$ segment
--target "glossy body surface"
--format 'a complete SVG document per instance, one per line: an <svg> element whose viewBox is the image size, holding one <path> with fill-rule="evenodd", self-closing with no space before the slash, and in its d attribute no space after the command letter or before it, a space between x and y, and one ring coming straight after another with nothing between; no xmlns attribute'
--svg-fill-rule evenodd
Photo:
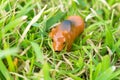
<svg viewBox="0 0 120 80"><path fill-rule="evenodd" d="M56 51L60 51L64 49L65 48L67 48L67 51L70 51L72 44L76 38L77 37L84 31L84 23L83 19L79 16L69 16L67 20L65 20L61 23L56 26L57 27L52 28L51 33L50 31L49 35L52 39L53 43L52 46L53 44L53 49Z"/></svg>

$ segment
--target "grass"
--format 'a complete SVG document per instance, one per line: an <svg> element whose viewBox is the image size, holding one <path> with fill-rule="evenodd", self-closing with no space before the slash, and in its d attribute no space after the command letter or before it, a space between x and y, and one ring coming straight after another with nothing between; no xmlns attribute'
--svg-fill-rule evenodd
<svg viewBox="0 0 120 80"><path fill-rule="evenodd" d="M62 0L1 0L0 3L0 80L43 80L41 79L48 80L120 80L120 37L120 1L118 0ZM48 35L52 27L57 23L66 19L69 15L79 15L84 19L85 23L85 29L83 33L76 39L72 46L72 49L69 53L64 50L59 53L54 52L51 40Z"/></svg>

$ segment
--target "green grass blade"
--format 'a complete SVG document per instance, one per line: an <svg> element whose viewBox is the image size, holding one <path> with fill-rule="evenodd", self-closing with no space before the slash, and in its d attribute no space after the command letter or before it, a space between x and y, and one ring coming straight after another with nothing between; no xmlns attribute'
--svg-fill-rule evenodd
<svg viewBox="0 0 120 80"><path fill-rule="evenodd" d="M106 26L106 41L105 41L107 46L111 48L109 49L113 49L114 45L114 39L111 31L109 27L110 26Z"/></svg>
<svg viewBox="0 0 120 80"><path fill-rule="evenodd" d="M82 57L80 57L78 61L77 59L76 66L79 67L81 69L82 69L84 65L84 61Z"/></svg>
<svg viewBox="0 0 120 80"><path fill-rule="evenodd" d="M70 73L67 74L74 80L83 80L83 79L74 75Z"/></svg>
<svg viewBox="0 0 120 80"><path fill-rule="evenodd" d="M9 73L9 72L5 66L1 59L0 60L0 71L6 79L7 80L13 80L13 79Z"/></svg>
<svg viewBox="0 0 120 80"><path fill-rule="evenodd" d="M32 0L26 4L18 13L16 16L17 17L19 17L25 15L29 12L31 11L29 10L32 10L35 6L37 4L32 4L33 1Z"/></svg>
<svg viewBox="0 0 120 80"><path fill-rule="evenodd" d="M102 65L101 72L103 72L110 67L110 57L111 56L107 55L103 57L101 65Z"/></svg>
<svg viewBox="0 0 120 80"><path fill-rule="evenodd" d="M23 16L21 17L16 19L8 23L3 29L4 32L6 32L16 27L27 18L27 16Z"/></svg>
<svg viewBox="0 0 120 80"><path fill-rule="evenodd" d="M59 11L55 14L56 15L47 20L46 25L46 31L50 29L52 25L59 21L60 21L61 17L62 19L64 15L65 16L66 13L64 12Z"/></svg>
<svg viewBox="0 0 120 80"><path fill-rule="evenodd" d="M110 77L109 80L111 80L115 78L119 75L120 75L120 69L119 69L114 72L113 73Z"/></svg>
<svg viewBox="0 0 120 80"><path fill-rule="evenodd" d="M77 3L83 7L86 7L87 6L84 0L78 0L78 2Z"/></svg>
<svg viewBox="0 0 120 80"><path fill-rule="evenodd" d="M44 80L52 80L50 76L49 68L48 63L45 63L43 67Z"/></svg>
<svg viewBox="0 0 120 80"><path fill-rule="evenodd" d="M8 64L9 68L9 72L10 71L14 72L15 70L14 64L12 59L12 55L11 57L10 55L6 57Z"/></svg>
<svg viewBox="0 0 120 80"><path fill-rule="evenodd" d="M108 20L106 21L100 21L90 25L90 26L85 29L86 32L90 31L94 31L95 30L101 25L111 24L109 23L112 21Z"/></svg>
<svg viewBox="0 0 120 80"><path fill-rule="evenodd" d="M0 51L0 59L4 58L10 55L15 55L19 50L19 48L9 48L11 49L1 50Z"/></svg>
<svg viewBox="0 0 120 80"><path fill-rule="evenodd" d="M99 76L94 80L109 80L109 78L112 74L115 69L115 67L113 66L107 69L102 73L101 72L100 76Z"/></svg>
<svg viewBox="0 0 120 80"><path fill-rule="evenodd" d="M44 61L44 58L43 53L41 49L37 43L33 42L31 42L31 44L33 48L33 49L35 52L36 60L41 62L43 65Z"/></svg>
<svg viewBox="0 0 120 80"><path fill-rule="evenodd" d="M94 73L93 74L93 80L95 80L97 78L101 71L101 67L102 67L101 63L99 63L96 68Z"/></svg>
<svg viewBox="0 0 120 80"><path fill-rule="evenodd" d="M11 71L15 71L15 69L11 55L14 56L19 50L19 48L9 48L11 49L1 50L0 51L0 57L1 59L6 57L8 65L9 70Z"/></svg>
<svg viewBox="0 0 120 80"><path fill-rule="evenodd" d="M120 38L115 44L114 51L116 51L119 57L120 55Z"/></svg>

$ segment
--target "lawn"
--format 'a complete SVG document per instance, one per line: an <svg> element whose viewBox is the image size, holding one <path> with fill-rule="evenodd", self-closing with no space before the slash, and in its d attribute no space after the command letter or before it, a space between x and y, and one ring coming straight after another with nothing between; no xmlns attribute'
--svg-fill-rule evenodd
<svg viewBox="0 0 120 80"><path fill-rule="evenodd" d="M120 80L120 0L0 0L0 80ZM72 45L72 48L70 52L67 52L65 48L60 52L55 52L52 46L52 41L50 37L49 38L49 33L52 27L58 23L64 21L68 17L73 15L77 15L82 17L85 23L85 28L83 33L78 36Z"/></svg>

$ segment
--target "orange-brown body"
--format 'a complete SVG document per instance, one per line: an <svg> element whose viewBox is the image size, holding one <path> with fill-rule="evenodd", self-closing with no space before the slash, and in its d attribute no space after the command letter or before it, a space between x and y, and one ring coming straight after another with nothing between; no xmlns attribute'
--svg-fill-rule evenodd
<svg viewBox="0 0 120 80"><path fill-rule="evenodd" d="M73 42L76 38L77 37L81 34L79 33L82 33L84 29L84 23L83 19L79 16L69 16L68 19L57 25L56 27L52 28L52 29L49 35L52 39L53 41L53 49L56 51L61 51L65 46L67 49L67 51L70 51L71 47Z"/></svg>

